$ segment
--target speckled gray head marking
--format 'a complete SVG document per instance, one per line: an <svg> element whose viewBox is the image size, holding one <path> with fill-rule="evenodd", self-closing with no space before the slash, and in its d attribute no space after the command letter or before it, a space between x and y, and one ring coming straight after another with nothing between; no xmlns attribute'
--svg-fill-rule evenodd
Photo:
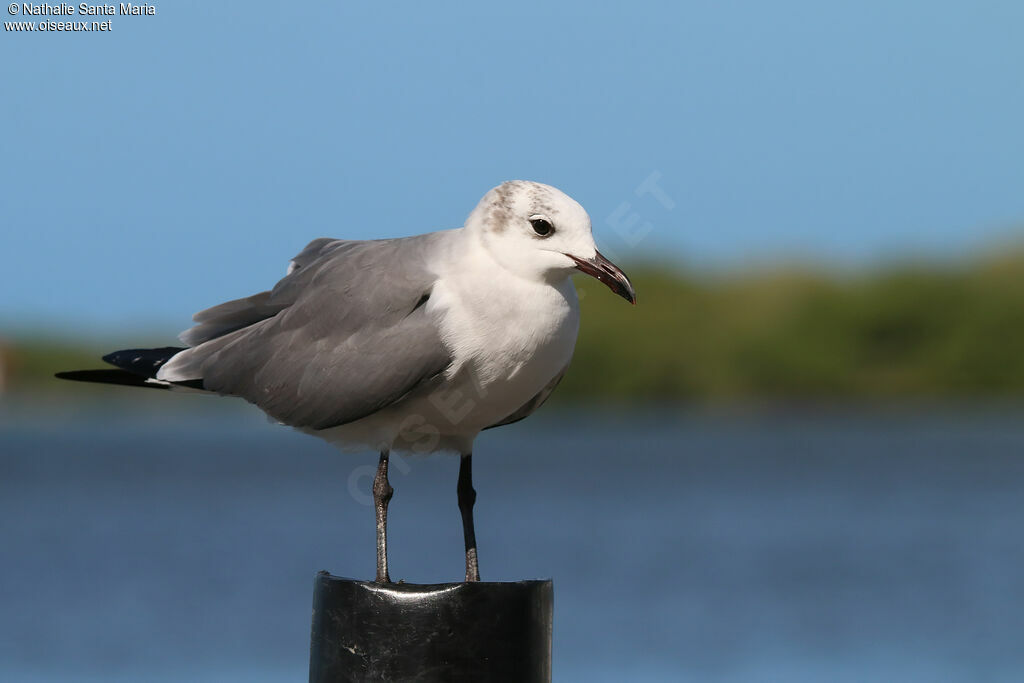
<svg viewBox="0 0 1024 683"><path fill-rule="evenodd" d="M514 201L513 197L517 190L523 185L522 181L506 181L493 190L486 220L488 227L496 231L503 231L511 217Z"/></svg>
<svg viewBox="0 0 1024 683"><path fill-rule="evenodd" d="M529 214L542 214L549 215L553 212L550 189L546 186L531 181L514 180L503 183L491 191L490 196L487 200L486 222L489 229L496 232L504 231L516 213L516 208L521 207Z"/></svg>

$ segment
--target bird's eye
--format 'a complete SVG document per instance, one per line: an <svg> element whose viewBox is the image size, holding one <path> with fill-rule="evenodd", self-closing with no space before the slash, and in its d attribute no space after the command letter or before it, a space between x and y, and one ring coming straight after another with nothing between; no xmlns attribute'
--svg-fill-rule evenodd
<svg viewBox="0 0 1024 683"><path fill-rule="evenodd" d="M536 234L542 237L548 237L554 232L554 228L550 221L545 216L535 215L528 218Z"/></svg>

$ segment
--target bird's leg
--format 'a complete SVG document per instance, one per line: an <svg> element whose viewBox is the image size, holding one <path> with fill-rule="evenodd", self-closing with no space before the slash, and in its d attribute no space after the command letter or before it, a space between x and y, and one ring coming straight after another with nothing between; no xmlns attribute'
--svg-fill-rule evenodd
<svg viewBox="0 0 1024 683"><path fill-rule="evenodd" d="M388 478L389 450L383 450L380 454L379 463L373 485L373 490L376 518L376 544L377 556L376 583L389 583L390 579L388 571L387 550L387 508L393 494L393 489L390 485Z"/></svg>
<svg viewBox="0 0 1024 683"><path fill-rule="evenodd" d="M461 456L460 466L457 489L458 502L462 518L465 544L466 582L480 581L473 517L473 508L476 497L476 493L472 485L471 453Z"/></svg>

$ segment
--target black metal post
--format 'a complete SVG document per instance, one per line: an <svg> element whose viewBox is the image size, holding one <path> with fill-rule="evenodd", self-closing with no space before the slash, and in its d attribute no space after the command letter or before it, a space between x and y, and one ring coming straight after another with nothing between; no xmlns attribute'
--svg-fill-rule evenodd
<svg viewBox="0 0 1024 683"><path fill-rule="evenodd" d="M550 681L553 588L551 580L508 583L478 582L427 585L398 583L383 584L335 577L323 571L315 578L309 683L336 683L385 681L527 683Z"/></svg>

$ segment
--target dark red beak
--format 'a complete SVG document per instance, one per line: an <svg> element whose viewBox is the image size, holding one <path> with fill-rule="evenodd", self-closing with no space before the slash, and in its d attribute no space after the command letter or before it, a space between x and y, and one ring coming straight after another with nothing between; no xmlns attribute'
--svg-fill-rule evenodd
<svg viewBox="0 0 1024 683"><path fill-rule="evenodd" d="M576 262L576 268L581 271L596 278L607 286L614 292L631 303L636 305L636 297L634 288L624 272L597 251L592 259L582 259L570 254L564 254Z"/></svg>

